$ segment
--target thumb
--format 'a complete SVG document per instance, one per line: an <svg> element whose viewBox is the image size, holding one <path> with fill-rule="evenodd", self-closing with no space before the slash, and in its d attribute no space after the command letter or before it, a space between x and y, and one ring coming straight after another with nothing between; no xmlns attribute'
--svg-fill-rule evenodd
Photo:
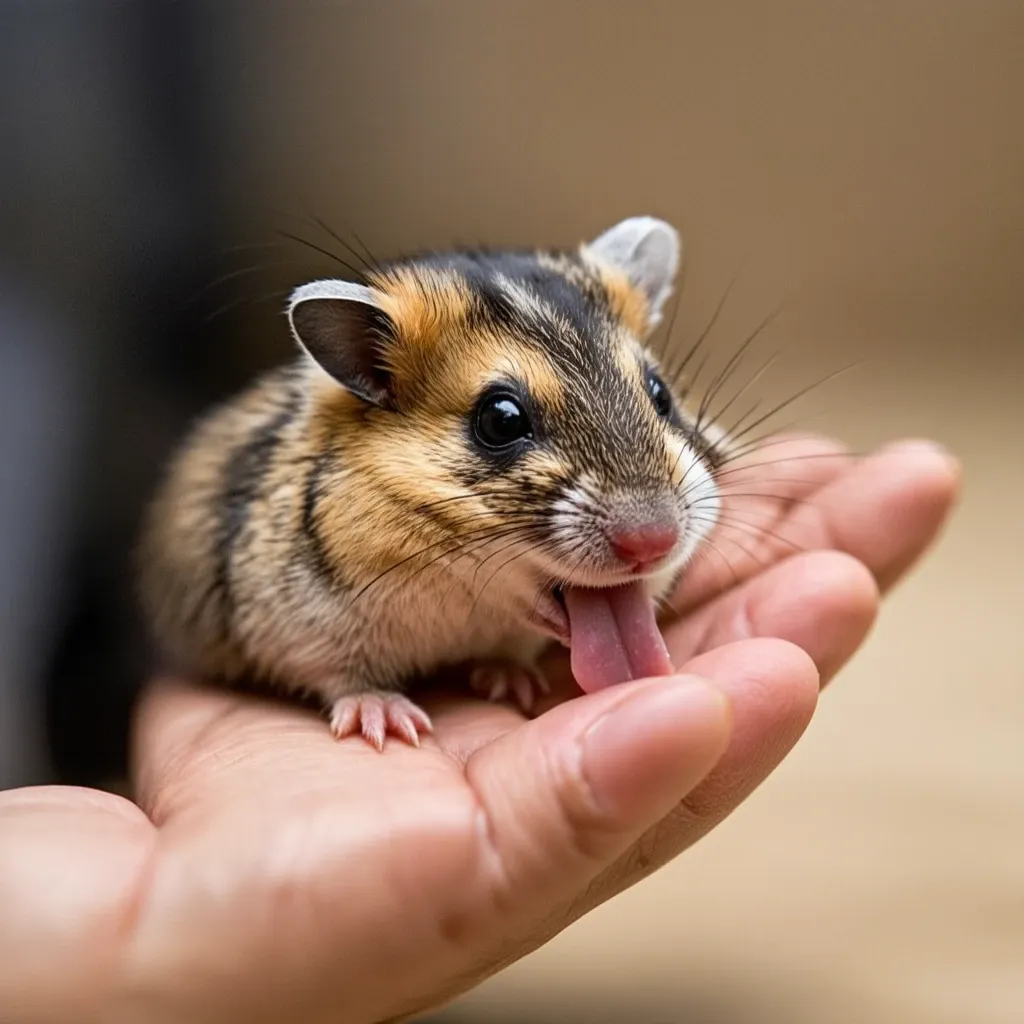
<svg viewBox="0 0 1024 1024"><path fill-rule="evenodd" d="M501 876L521 906L523 898L549 905L551 900L575 893L677 805L710 772L727 747L732 720L726 697L705 680L691 675L635 682L566 702L474 753L466 769L487 814L488 839L501 867Z"/></svg>

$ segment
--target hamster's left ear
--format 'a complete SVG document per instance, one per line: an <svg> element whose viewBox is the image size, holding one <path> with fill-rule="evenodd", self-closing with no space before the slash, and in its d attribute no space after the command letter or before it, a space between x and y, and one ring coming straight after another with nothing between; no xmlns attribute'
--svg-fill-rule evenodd
<svg viewBox="0 0 1024 1024"><path fill-rule="evenodd" d="M631 283L645 295L649 304L651 330L661 321L664 304L671 293L680 264L682 248L678 232L665 221L649 216L637 216L621 221L584 247L601 261L623 272Z"/></svg>
<svg viewBox="0 0 1024 1024"><path fill-rule="evenodd" d="M290 296L287 313L293 335L301 347L344 388L365 401L382 408L393 405L392 380L384 358L387 345L395 339L395 327L391 319L379 306L372 290L363 285L341 280L318 280L299 287Z"/></svg>

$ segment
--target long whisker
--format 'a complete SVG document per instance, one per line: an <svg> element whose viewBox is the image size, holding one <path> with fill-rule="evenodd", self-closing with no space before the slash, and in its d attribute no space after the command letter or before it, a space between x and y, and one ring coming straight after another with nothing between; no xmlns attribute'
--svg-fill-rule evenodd
<svg viewBox="0 0 1024 1024"><path fill-rule="evenodd" d="M732 438L733 442L738 440L763 423L772 416L775 415L812 391L828 383L862 364L866 360L858 360L801 389L795 394L761 416Z"/></svg>
<svg viewBox="0 0 1024 1024"><path fill-rule="evenodd" d="M356 242L364 252L369 264L374 270L380 274L385 273L385 268L350 224L348 229Z"/></svg>
<svg viewBox="0 0 1024 1024"><path fill-rule="evenodd" d="M686 367L709 335L714 327L739 276L739 270L737 270L730 281L716 307L710 320L696 341L686 353L678 367L670 370L671 378L671 386L674 390Z"/></svg>
<svg viewBox="0 0 1024 1024"><path fill-rule="evenodd" d="M357 600L381 580L394 571L441 545L451 545L453 540L452 536L447 536L438 541L427 545L404 557L380 573L363 586L353 597L353 602ZM482 527L466 531L463 535L456 539L455 545L444 551L437 557L441 558L458 550L462 546L462 542L489 531L500 531L507 528L503 524ZM513 529L523 529L523 527L516 527Z"/></svg>
<svg viewBox="0 0 1024 1024"><path fill-rule="evenodd" d="M500 540L508 536L519 535L512 543L519 543L522 539L541 533L541 528L528 525L513 530L504 531L476 540L468 545L464 545L460 553L448 568L453 568L457 561L464 557L473 558L477 552L496 540ZM454 578L452 584L445 593L440 604L445 605L454 590L461 584L466 587L472 592L479 569L492 556L488 556L475 566L472 579L468 583L463 577L453 574Z"/></svg>
<svg viewBox="0 0 1024 1024"><path fill-rule="evenodd" d="M357 249L337 231L328 224L323 218L310 214L307 218L310 223L318 227L338 243L356 260L363 264L363 272L369 268L382 275L386 272L381 264L354 230L350 226L348 229L361 248L362 252Z"/></svg>
<svg viewBox="0 0 1024 1024"><path fill-rule="evenodd" d="M761 334L779 315L784 307L781 303L766 317L762 321L744 341L712 382L701 401L697 415L697 430L700 431L710 404L717 395L721 388L740 364L744 355L752 344Z"/></svg>
<svg viewBox="0 0 1024 1024"><path fill-rule="evenodd" d="M665 333L664 344L660 347L659 358L663 358L668 350L671 342L675 327L678 313L680 309L685 288L687 277L686 272L687 268L685 264L684 265L679 287L674 300L672 312Z"/></svg>
<svg viewBox="0 0 1024 1024"><path fill-rule="evenodd" d="M273 300L282 301L289 293L291 289L277 289L271 292L266 293L254 298L234 299L217 307L203 318L203 323L207 324L233 310L243 306L259 304Z"/></svg>
<svg viewBox="0 0 1024 1024"><path fill-rule="evenodd" d="M746 533L758 537L768 537L789 548L795 552L801 552L805 550L802 546L774 531L759 524L746 522L738 519L732 514L720 515L717 519L716 526L725 529L739 529ZM695 516L693 521L711 523L711 519L703 519Z"/></svg>
<svg viewBox="0 0 1024 1024"><path fill-rule="evenodd" d="M309 240L291 232L279 228L276 232L282 236L322 254L353 274L359 282L365 282L364 272L329 250Z"/></svg>
<svg viewBox="0 0 1024 1024"><path fill-rule="evenodd" d="M736 401L762 378L772 366L777 362L781 355L781 350L773 354L727 402L721 409L710 418L710 422L720 422L729 409ZM753 408L757 408L756 402ZM726 431L727 437L730 432Z"/></svg>
<svg viewBox="0 0 1024 1024"><path fill-rule="evenodd" d="M487 587L506 566L541 547L539 543L529 545L524 551L517 553L499 565L489 577L476 595L467 617L472 617ZM473 586L475 587L476 576L480 568L494 556L523 543L523 538L517 538L516 540L488 556L478 565L473 577Z"/></svg>
<svg viewBox="0 0 1024 1024"><path fill-rule="evenodd" d="M254 264L239 268L219 276L206 284L192 295L188 302L194 303L214 289L231 281L268 269L285 266L303 266L302 261L291 259L275 260L259 264Z"/></svg>
<svg viewBox="0 0 1024 1024"><path fill-rule="evenodd" d="M769 563L760 558L744 545L739 543L734 537L728 536L719 533L715 535L715 541L720 540L727 541L732 544L745 554L752 562L761 567L766 567ZM706 544L711 542L711 538L705 538L701 543ZM740 582L733 569L734 578L737 584Z"/></svg>

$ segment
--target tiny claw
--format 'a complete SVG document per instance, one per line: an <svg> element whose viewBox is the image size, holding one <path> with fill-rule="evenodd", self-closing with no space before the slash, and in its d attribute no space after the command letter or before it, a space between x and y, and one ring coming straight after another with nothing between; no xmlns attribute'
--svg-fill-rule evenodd
<svg viewBox="0 0 1024 1024"><path fill-rule="evenodd" d="M500 702L510 695L521 710L528 713L532 711L537 693L550 694L550 685L539 671L530 666L523 665L511 660L499 659L483 663L475 667L470 677L470 687L490 702Z"/></svg>
<svg viewBox="0 0 1024 1024"><path fill-rule="evenodd" d="M345 696L335 701L331 710L331 731L338 740L355 733L359 729L364 740L379 752L383 751L386 738L389 733L416 747L420 745L419 732L433 732L431 720L418 706L400 694L386 693L365 693Z"/></svg>
<svg viewBox="0 0 1024 1024"><path fill-rule="evenodd" d="M332 716L331 725L332 732L336 738L341 739L353 733L358 723L360 715L360 709L358 703L347 703L342 708L335 705Z"/></svg>
<svg viewBox="0 0 1024 1024"><path fill-rule="evenodd" d="M428 715L417 705L410 701L406 701L407 706L406 711L413 724L420 731L427 733L433 733L433 727L432 722Z"/></svg>
<svg viewBox="0 0 1024 1024"><path fill-rule="evenodd" d="M399 713L388 712L388 723L391 729L403 738L414 747L419 747L419 736L415 725L409 716Z"/></svg>
<svg viewBox="0 0 1024 1024"><path fill-rule="evenodd" d="M528 711L532 709L534 701L533 692L533 683L529 676L524 673L515 675L512 682L513 689L517 700L524 711Z"/></svg>

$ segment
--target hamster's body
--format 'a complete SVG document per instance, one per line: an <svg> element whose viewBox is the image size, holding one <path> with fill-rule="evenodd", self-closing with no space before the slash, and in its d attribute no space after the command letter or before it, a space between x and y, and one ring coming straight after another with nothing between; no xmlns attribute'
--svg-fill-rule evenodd
<svg viewBox="0 0 1024 1024"><path fill-rule="evenodd" d="M336 678L340 696L353 670L376 687L387 688L391 681L464 660L538 653L549 638L510 625L507 617L471 613L475 597L467 579L427 568L413 587L402 574L385 570L440 539L437 555L446 549L443 532L429 533L429 523L419 524L414 536L407 522L418 499L413 475L407 499L382 504L371 491L347 485L354 459L347 459L344 443L322 450L314 445L315 425L324 412L310 393L318 383L314 366L299 364L272 372L203 422L181 455L153 518L154 537L146 562L153 589L164 591L154 604L159 635L183 668L214 677L292 680L329 698ZM503 593L502 602L517 600L528 610L537 593ZM352 552L338 552L338 537L352 538ZM341 496L337 503L324 500L331 493Z"/></svg>
<svg viewBox="0 0 1024 1024"><path fill-rule="evenodd" d="M430 720L403 695L412 680L447 665L478 662L476 682L496 698L508 691L529 705L536 656L553 638L572 645L576 675L609 676L616 658L636 671L667 670L667 657L652 638L653 604L670 586L717 514L716 449L684 416L643 344L659 317L678 264L678 243L671 227L649 218L633 218L572 253L450 253L404 260L368 273L363 284L321 280L295 291L288 313L304 355L292 365L272 372L202 420L179 452L154 502L140 548L142 593L155 638L180 667L212 679L265 681L287 691L313 693L331 707L335 734L359 729L378 747L388 730L415 742ZM601 617L643 622L617 631L618 647L587 655L583 646L602 648Z"/></svg>

